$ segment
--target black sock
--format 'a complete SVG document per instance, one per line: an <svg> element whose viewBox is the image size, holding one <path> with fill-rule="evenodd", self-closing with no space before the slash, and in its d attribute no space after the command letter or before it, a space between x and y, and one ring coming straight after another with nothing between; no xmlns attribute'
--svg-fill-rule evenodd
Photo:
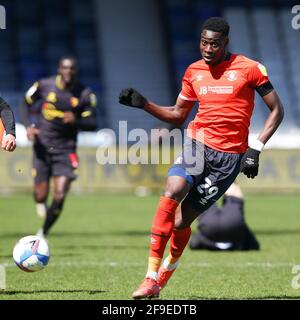
<svg viewBox="0 0 300 320"><path fill-rule="evenodd" d="M54 199L50 207L47 211L47 216L45 222L43 226L43 233L46 235L49 231L49 230L55 222L59 216L62 210L63 205L63 201L56 201Z"/></svg>

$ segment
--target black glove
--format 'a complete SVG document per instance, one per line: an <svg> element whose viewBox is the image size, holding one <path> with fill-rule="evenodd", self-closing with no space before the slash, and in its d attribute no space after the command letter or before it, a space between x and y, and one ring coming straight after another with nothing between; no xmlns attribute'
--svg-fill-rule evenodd
<svg viewBox="0 0 300 320"><path fill-rule="evenodd" d="M139 93L139 92L132 88L128 88L122 90L119 96L119 103L125 105L138 108L143 109L146 103L148 102L146 98Z"/></svg>
<svg viewBox="0 0 300 320"><path fill-rule="evenodd" d="M243 172L248 178L252 178L252 179L257 176L258 172L259 164L259 159L260 151L253 149L249 147L245 154L244 155L241 161L240 170L240 172Z"/></svg>

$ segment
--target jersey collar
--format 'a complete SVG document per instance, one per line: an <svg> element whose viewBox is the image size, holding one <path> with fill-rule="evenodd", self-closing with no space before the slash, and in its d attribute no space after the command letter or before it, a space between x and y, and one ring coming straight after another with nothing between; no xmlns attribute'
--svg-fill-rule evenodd
<svg viewBox="0 0 300 320"><path fill-rule="evenodd" d="M224 61L229 61L231 57L231 53L229 52L227 52L225 57Z"/></svg>
<svg viewBox="0 0 300 320"><path fill-rule="evenodd" d="M66 85L64 84L62 80L61 75L57 74L59 75L56 75L55 82L57 88L61 90L65 90L66 89ZM68 90L72 90L76 85L76 81L75 80L68 89Z"/></svg>

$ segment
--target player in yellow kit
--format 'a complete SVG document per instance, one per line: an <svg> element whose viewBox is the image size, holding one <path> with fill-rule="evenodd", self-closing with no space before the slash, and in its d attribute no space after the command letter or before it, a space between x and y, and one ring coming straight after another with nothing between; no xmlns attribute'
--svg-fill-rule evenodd
<svg viewBox="0 0 300 320"><path fill-rule="evenodd" d="M24 102L21 107L22 122L27 129L28 138L33 141L33 166L34 188L34 197L37 207L37 213L41 216L45 216L45 221L42 228L38 233L41 236L46 236L52 226L59 216L62 211L64 202L72 182L76 177L76 169L78 168L79 162L76 152L77 142L77 134L79 130L92 131L96 129L96 101L95 94L87 87L82 84L77 78L77 62L75 58L66 56L60 59L58 66L58 74L48 78L41 79L34 83L28 91L26 92ZM30 117L30 110L37 102L41 102L41 112L37 122L32 123ZM53 178L54 186L53 200L49 207L46 204L49 192L50 178Z"/></svg>

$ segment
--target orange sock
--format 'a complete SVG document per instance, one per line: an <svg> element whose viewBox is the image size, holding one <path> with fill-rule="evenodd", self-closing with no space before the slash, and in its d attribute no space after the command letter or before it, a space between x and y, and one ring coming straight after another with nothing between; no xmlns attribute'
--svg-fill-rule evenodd
<svg viewBox="0 0 300 320"><path fill-rule="evenodd" d="M191 229L189 226L188 228L182 229L175 229L173 230L170 242L170 255L168 258L170 264L175 264L182 254L190 238L191 233Z"/></svg>
<svg viewBox="0 0 300 320"><path fill-rule="evenodd" d="M154 216L151 232L150 257L162 259L166 245L172 233L174 227L175 219L175 212L177 207L179 203L175 200L162 196L160 199L156 213L155 218Z"/></svg>

